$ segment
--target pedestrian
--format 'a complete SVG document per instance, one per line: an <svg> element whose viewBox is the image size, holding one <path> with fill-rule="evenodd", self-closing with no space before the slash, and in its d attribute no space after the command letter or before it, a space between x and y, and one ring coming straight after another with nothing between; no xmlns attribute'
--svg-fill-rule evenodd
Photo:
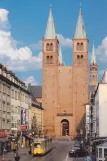
<svg viewBox="0 0 107 161"><path fill-rule="evenodd" d="M85 160L86 161L92 161L92 160L89 153L88 152Z"/></svg>
<svg viewBox="0 0 107 161"><path fill-rule="evenodd" d="M15 161L19 161L20 159L20 155L19 157L18 152L16 152L15 155Z"/></svg>
<svg viewBox="0 0 107 161"><path fill-rule="evenodd" d="M93 151L91 157L92 161L96 161L96 155Z"/></svg>

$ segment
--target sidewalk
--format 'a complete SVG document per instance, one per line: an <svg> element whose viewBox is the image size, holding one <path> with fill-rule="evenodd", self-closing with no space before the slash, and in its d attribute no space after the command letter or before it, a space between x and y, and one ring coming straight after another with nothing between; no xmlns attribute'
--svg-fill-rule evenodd
<svg viewBox="0 0 107 161"><path fill-rule="evenodd" d="M32 155L30 155L28 154L29 148L21 148L18 152L20 157L20 161L30 161L32 159ZM7 153L4 155L4 161L15 161L13 152L8 152L10 153ZM2 161L3 157L3 156L0 156L0 161Z"/></svg>

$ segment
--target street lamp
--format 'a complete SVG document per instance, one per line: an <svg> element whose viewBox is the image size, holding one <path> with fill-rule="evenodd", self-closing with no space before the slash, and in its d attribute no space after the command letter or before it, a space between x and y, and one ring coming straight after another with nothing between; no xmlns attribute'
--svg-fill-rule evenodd
<svg viewBox="0 0 107 161"><path fill-rule="evenodd" d="M83 144L83 129L80 130L81 142L80 140L81 147Z"/></svg>

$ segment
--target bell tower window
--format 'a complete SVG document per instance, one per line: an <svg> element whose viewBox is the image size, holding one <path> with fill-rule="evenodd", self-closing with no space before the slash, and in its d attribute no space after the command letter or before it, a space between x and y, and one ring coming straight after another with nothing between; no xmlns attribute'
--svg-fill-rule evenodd
<svg viewBox="0 0 107 161"><path fill-rule="evenodd" d="M83 55L81 55L81 59L83 59Z"/></svg>
<svg viewBox="0 0 107 161"><path fill-rule="evenodd" d="M83 43L81 43L80 48L81 51L83 51Z"/></svg>
<svg viewBox="0 0 107 161"><path fill-rule="evenodd" d="M50 62L50 59L48 55L47 57L47 64L51 63Z"/></svg>
<svg viewBox="0 0 107 161"><path fill-rule="evenodd" d="M77 43L77 51L81 50L80 49L80 43Z"/></svg>
<svg viewBox="0 0 107 161"><path fill-rule="evenodd" d="M83 51L83 43L77 43L77 51Z"/></svg>
<svg viewBox="0 0 107 161"><path fill-rule="evenodd" d="M77 60L80 60L80 56L78 54L77 56Z"/></svg>
<svg viewBox="0 0 107 161"><path fill-rule="evenodd" d="M50 56L50 62L52 65L53 61L53 56Z"/></svg>
<svg viewBox="0 0 107 161"><path fill-rule="evenodd" d="M53 43L51 43L50 46L50 51L53 51Z"/></svg>
<svg viewBox="0 0 107 161"><path fill-rule="evenodd" d="M49 51L49 43L47 43L46 46L46 50Z"/></svg>

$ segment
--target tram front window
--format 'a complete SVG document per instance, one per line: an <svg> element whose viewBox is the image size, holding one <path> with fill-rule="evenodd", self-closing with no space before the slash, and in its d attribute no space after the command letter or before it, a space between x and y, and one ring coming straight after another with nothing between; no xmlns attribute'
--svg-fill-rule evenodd
<svg viewBox="0 0 107 161"><path fill-rule="evenodd" d="M41 144L39 143L34 143L34 147L37 148L41 148Z"/></svg>

